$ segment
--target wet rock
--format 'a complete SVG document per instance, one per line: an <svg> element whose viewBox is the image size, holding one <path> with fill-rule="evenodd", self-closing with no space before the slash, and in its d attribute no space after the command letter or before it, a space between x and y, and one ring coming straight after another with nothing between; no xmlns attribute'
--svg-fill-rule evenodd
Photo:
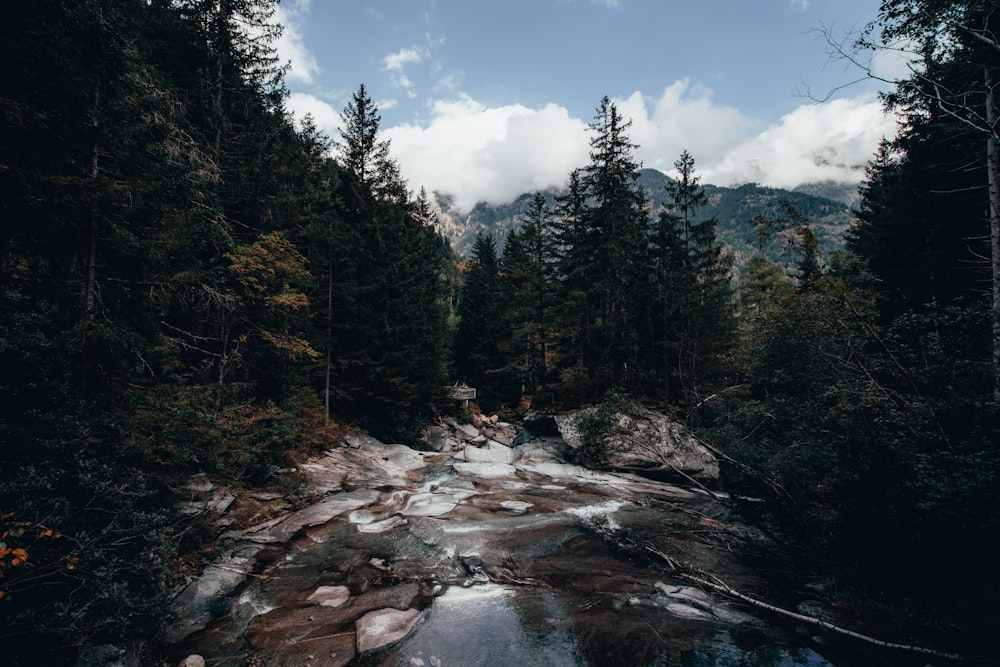
<svg viewBox="0 0 1000 667"><path fill-rule="evenodd" d="M488 479L508 477L512 477L516 476L516 470L514 466L506 463L497 463L461 462L454 464L455 470L461 474Z"/></svg>
<svg viewBox="0 0 1000 667"><path fill-rule="evenodd" d="M303 665L316 660L316 656L324 656L322 664L346 665L356 655L355 622L372 611L388 609L410 609L419 592L417 583L408 584L370 590L340 607L294 606L278 608L252 618L244 634L250 645L262 653L262 664L290 664Z"/></svg>
<svg viewBox="0 0 1000 667"><path fill-rule="evenodd" d="M306 508L290 515L265 532L276 541L286 541L303 528L323 524L340 515L376 502L382 494L376 490L364 489L336 494Z"/></svg>
<svg viewBox="0 0 1000 667"><path fill-rule="evenodd" d="M448 494L421 493L410 496L401 512L404 516L417 516L426 517L439 516L447 513L453 510L458 502Z"/></svg>
<svg viewBox="0 0 1000 667"><path fill-rule="evenodd" d="M514 456L511 448L494 441L486 441L485 446L481 447L477 447L467 446L464 452L465 460L470 463L500 463L509 464L513 462Z"/></svg>
<svg viewBox="0 0 1000 667"><path fill-rule="evenodd" d="M360 654L386 646L402 639L410 633L420 618L420 610L410 609L403 611L395 609L383 609L370 612L357 620L357 649Z"/></svg>
<svg viewBox="0 0 1000 667"><path fill-rule="evenodd" d="M357 524L358 531L362 533L369 534L383 533L408 523L402 516L395 515L386 519L379 521L363 524Z"/></svg>
<svg viewBox="0 0 1000 667"><path fill-rule="evenodd" d="M684 432L683 428L664 415L648 410L642 410L638 415L619 414L618 426L627 436L611 436L608 447L611 454L609 464L611 469L649 474L686 475L704 482L718 481L719 469L717 458L694 438ZM586 414L582 412L555 416L555 421L562 437L569 446L575 448L582 444L582 436L578 425L581 414Z"/></svg>
<svg viewBox="0 0 1000 667"><path fill-rule="evenodd" d="M165 638L168 643L177 642L192 634L205 628L209 622L226 611L227 606L237 586L244 581L254 567L256 553L262 548L257 545L244 545L243 547L207 566L201 576L190 583L174 600L172 608L178 619L165 633Z"/></svg>
<svg viewBox="0 0 1000 667"><path fill-rule="evenodd" d="M351 597L349 588L343 586L319 586L306 600L322 607L339 607L345 604Z"/></svg>
<svg viewBox="0 0 1000 667"><path fill-rule="evenodd" d="M504 508L517 513L524 513L530 508L534 506L534 504L526 501L519 501L509 500L507 501L503 501L499 504Z"/></svg>

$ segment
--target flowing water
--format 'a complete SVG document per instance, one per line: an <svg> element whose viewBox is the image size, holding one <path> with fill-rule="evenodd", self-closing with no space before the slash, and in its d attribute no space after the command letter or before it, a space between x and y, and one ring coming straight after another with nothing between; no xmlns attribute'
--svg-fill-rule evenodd
<svg viewBox="0 0 1000 667"><path fill-rule="evenodd" d="M470 468L435 460L425 467L389 469L390 476L369 483L378 493L358 494L331 518L301 529L292 541L255 548L256 570L240 587L215 601L224 611L203 630L172 648L176 657L199 652L214 666L332 665L466 667L470 666L609 667L617 665L698 667L723 666L833 665L809 647L811 640L677 580L659 562L617 546L608 534L642 535L679 560L718 574L751 593L765 594L767 585L740 557L742 541L719 503L699 492L632 477L593 473L551 460ZM367 650L360 619L381 609L403 624L401 638ZM332 459L325 464L340 474L351 462Z"/></svg>

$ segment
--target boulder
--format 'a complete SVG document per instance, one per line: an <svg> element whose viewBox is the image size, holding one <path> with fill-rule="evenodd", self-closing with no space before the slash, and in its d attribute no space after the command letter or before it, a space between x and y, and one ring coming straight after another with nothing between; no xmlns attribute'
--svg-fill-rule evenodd
<svg viewBox="0 0 1000 667"><path fill-rule="evenodd" d="M472 463L500 463L509 464L513 462L514 456L511 448L494 441L487 441L485 446L481 447L466 446L464 454L465 461Z"/></svg>
<svg viewBox="0 0 1000 667"><path fill-rule="evenodd" d="M611 435L608 445L610 453L610 469L657 476L688 476L700 482L716 482L719 477L719 462L713 453L684 431L683 427L662 414L648 410L642 410L638 415L618 414L618 434ZM581 412L555 416L555 420L564 441L572 448L581 446L582 436L578 427Z"/></svg>
<svg viewBox="0 0 1000 667"><path fill-rule="evenodd" d="M357 653L362 653L380 648L396 642L406 637L412 630L420 618L420 610L410 609L404 611L388 608L370 612L357 620Z"/></svg>
<svg viewBox="0 0 1000 667"><path fill-rule="evenodd" d="M344 586L319 586L307 599L308 602L324 607L339 607L345 604L351 597L350 590Z"/></svg>
<svg viewBox="0 0 1000 667"><path fill-rule="evenodd" d="M481 435L479 429L475 426L471 424L456 424L454 430L455 436L462 440L470 441Z"/></svg>

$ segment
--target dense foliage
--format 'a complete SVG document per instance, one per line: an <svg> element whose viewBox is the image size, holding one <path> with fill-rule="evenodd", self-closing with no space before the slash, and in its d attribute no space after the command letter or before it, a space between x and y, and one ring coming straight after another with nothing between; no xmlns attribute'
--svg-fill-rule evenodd
<svg viewBox="0 0 1000 667"><path fill-rule="evenodd" d="M5 63L0 93L0 369L0 638L7 664L48 664L71 658L77 645L154 636L176 578L178 550L197 546L198 520L179 516L174 508L190 475L202 471L236 484L260 481L297 444L307 419L327 412L392 438L413 438L445 381L451 252L433 227L425 202L412 201L386 146L376 141L378 114L362 87L345 112L345 134L331 158L331 142L308 120L297 130L284 108L283 68L274 55L273 0L212 2L42 1L12 6L5 16L0 47Z"/></svg>

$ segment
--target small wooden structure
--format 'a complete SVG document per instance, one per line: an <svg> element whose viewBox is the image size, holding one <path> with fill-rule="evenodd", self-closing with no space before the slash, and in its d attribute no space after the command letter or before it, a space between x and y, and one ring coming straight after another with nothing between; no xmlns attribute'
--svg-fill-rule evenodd
<svg viewBox="0 0 1000 667"><path fill-rule="evenodd" d="M470 387L464 382L457 383L449 388L449 393L451 397L457 401L462 401L462 408L467 408L470 400L476 400L476 388Z"/></svg>

